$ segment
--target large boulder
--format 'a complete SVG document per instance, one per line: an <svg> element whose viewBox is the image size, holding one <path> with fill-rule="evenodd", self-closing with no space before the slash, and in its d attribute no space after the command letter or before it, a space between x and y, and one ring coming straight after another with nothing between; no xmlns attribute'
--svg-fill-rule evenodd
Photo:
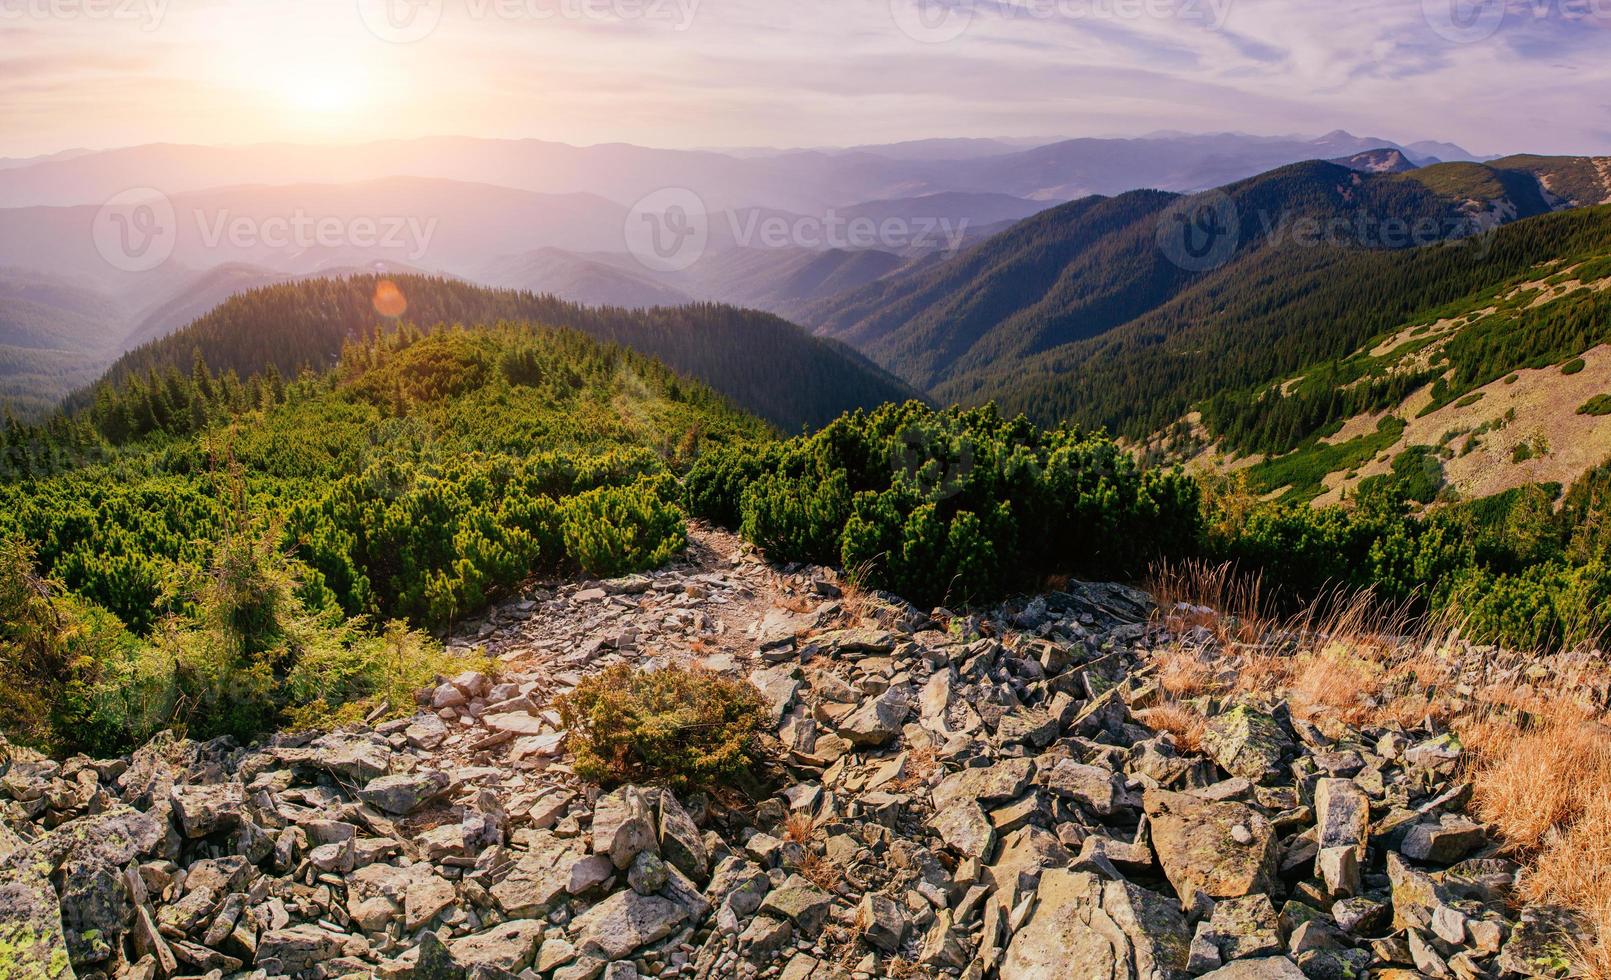
<svg viewBox="0 0 1611 980"><path fill-rule="evenodd" d="M660 793L658 838L661 856L693 880L702 882L710 875L710 856L696 823L670 791Z"/></svg>
<svg viewBox="0 0 1611 980"><path fill-rule="evenodd" d="M1286 956L1241 960L1204 975L1198 980L1307 980L1306 975Z"/></svg>
<svg viewBox="0 0 1611 980"><path fill-rule="evenodd" d="M512 919L529 918L544 915L569 895L572 867L585 853L579 841L558 838L544 830L532 834L530 848L505 878L490 889L493 898L505 915Z"/></svg>
<svg viewBox="0 0 1611 980"><path fill-rule="evenodd" d="M886 745L898 737L910 712L909 705L887 694L866 702L843 719L838 726L838 733L857 748L876 748Z"/></svg>
<svg viewBox="0 0 1611 980"><path fill-rule="evenodd" d="M658 848L655 819L644 792L633 786L624 786L599 798L595 806L592 828L594 853L608 856L617 869L624 870L630 866L639 852Z"/></svg>
<svg viewBox="0 0 1611 980"><path fill-rule="evenodd" d="M238 783L212 785L176 785L170 793L173 810L184 836L191 839L198 839L219 831L232 830L240 823L244 802L242 788Z"/></svg>
<svg viewBox="0 0 1611 980"><path fill-rule="evenodd" d="M1251 808L1235 802L1211 802L1192 795L1148 789L1144 796L1144 808L1149 818L1154 845L1163 871L1187 908L1195 905L1198 892L1213 899L1234 898L1270 889L1275 868L1278 843L1269 820Z"/></svg>
<svg viewBox="0 0 1611 980"><path fill-rule="evenodd" d="M363 801L389 814L400 816L410 814L447 792L453 781L446 773L435 770L420 770L412 773L383 776L370 781L358 794Z"/></svg>
<svg viewBox="0 0 1611 980"><path fill-rule="evenodd" d="M1034 760L1027 758L1003 759L988 766L967 768L947 776L932 790L932 798L936 810L943 810L957 801L972 800L980 805L1017 799L1029 785L1035 770Z"/></svg>
<svg viewBox="0 0 1611 980"><path fill-rule="evenodd" d="M1125 882L1105 881L1093 874L1054 867L1043 874L1031 920L1012 936L1000 974L1004 980L1062 980L1070 976L1112 977L1127 980L1185 980L1189 935L1181 910L1171 900Z"/></svg>
<svg viewBox="0 0 1611 980"><path fill-rule="evenodd" d="M622 960L639 948L667 937L688 918L686 910L676 902L656 895L645 896L629 889L614 894L576 918L570 926L576 947L585 952L593 952L607 960Z"/></svg>
<svg viewBox="0 0 1611 980"><path fill-rule="evenodd" d="M357 937L340 935L311 924L304 924L266 932L261 938L257 947L256 964L261 968L267 968L270 975L295 976L309 972L319 965L345 955L356 955L367 951L367 944Z"/></svg>
<svg viewBox="0 0 1611 980"><path fill-rule="evenodd" d="M1241 776L1257 784L1280 774L1282 760L1293 744L1286 731L1275 718L1245 705L1238 705L1210 721L1202 740L1205 750L1213 760L1233 776Z"/></svg>
<svg viewBox="0 0 1611 980"><path fill-rule="evenodd" d="M465 967L490 966L512 973L518 973L532 964L547 924L536 920L514 920L488 930L454 939L448 944L454 960Z"/></svg>

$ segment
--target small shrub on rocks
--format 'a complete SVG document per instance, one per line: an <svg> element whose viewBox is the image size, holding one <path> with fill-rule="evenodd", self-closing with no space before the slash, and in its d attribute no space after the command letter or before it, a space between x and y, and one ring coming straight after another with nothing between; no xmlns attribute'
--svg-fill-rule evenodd
<svg viewBox="0 0 1611 980"><path fill-rule="evenodd" d="M618 665L588 678L557 702L575 759L574 771L583 778L609 786L624 783L661 782L686 789L710 787L743 778L761 757L758 735L764 729L762 696L748 683L729 680L705 669L673 667L652 671L637 671L627 665Z"/></svg>

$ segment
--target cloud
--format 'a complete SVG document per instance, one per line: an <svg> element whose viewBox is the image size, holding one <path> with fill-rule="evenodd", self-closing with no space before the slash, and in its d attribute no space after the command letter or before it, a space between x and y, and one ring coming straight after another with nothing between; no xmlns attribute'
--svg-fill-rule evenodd
<svg viewBox="0 0 1611 980"><path fill-rule="evenodd" d="M443 0L436 29L412 43L390 43L367 28L354 0L140 0L142 10L161 8L160 23L33 17L0 21L6 55L0 67L0 153L13 155L115 141L237 142L375 138L453 133L671 145L842 145L930 137L1137 134L1155 130L1313 132L1344 128L1401 140L1450 139L1480 151L1611 152L1604 111L1540 111L1584 102L1611 80L1611 0L1505 0L1493 32L1474 38L1440 25L1439 6L1472 0L1345 0L1326 4L1273 0L811 0ZM346 117L309 117L281 98L288 79L329 74L333 68L362 74L369 100ZM38 0L0 0L8 11Z"/></svg>

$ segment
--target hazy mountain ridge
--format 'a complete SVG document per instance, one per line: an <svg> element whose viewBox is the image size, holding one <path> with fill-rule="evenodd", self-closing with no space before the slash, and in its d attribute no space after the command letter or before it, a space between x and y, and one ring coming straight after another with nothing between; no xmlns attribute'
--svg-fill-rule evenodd
<svg viewBox="0 0 1611 980"><path fill-rule="evenodd" d="M1102 334L1164 303L1201 276L1175 262L1159 245L1160 222L1180 198L1164 192L1138 191L1111 198L1087 198L1040 214L948 261L900 274L810 307L801 314L809 327L853 344L918 387L933 388L977 372L1012 371L1016 360ZM1387 232L1389 220L1408 229L1429 221L1434 240L1459 237L1490 225L1550 210L1534 178L1520 170L1495 170L1475 164L1442 164L1398 174L1367 174L1317 161L1288 166L1224 188L1240 222L1228 261L1239 260L1269 244L1299 247L1296 237L1309 221L1319 228L1343 227L1341 245L1362 248L1403 246ZM1473 175L1488 183L1475 188Z"/></svg>
<svg viewBox="0 0 1611 980"><path fill-rule="evenodd" d="M701 194L710 210L763 206L814 213L855 202L957 191L1011 195L1047 201L1147 187L1188 191L1216 186L1303 159L1327 159L1385 147L1402 149L1419 163L1427 157L1383 139L1361 139L1339 131L1317 139L1226 134L1157 136L1135 139L1069 139L1027 148L945 140L835 150L786 150L743 156L705 150L670 150L615 144L581 147L537 140L493 140L439 137L338 146L282 144L216 147L151 144L28 163L0 174L0 207L97 204L131 187L150 186L174 195L223 186L256 183L349 183L396 176L446 179L551 193L592 193L625 205L663 187L687 187Z"/></svg>
<svg viewBox="0 0 1611 980"><path fill-rule="evenodd" d="M706 383L741 407L786 431L823 424L849 410L917 397L916 393L843 344L813 336L792 323L765 313L712 304L639 310L583 307L551 296L482 287L453 280L409 275L389 278L361 275L342 278L317 278L257 289L234 297L184 329L124 354L107 370L106 381L168 368L187 370L197 351L214 372L232 371L244 378L273 366L282 376L292 376L305 366L320 368L334 362L344 342L388 328L399 320L425 326L511 321L570 328L660 360L673 370ZM376 312L375 295L381 281L394 283L407 309L391 317ZM777 370L789 371L790 384L775 383Z"/></svg>

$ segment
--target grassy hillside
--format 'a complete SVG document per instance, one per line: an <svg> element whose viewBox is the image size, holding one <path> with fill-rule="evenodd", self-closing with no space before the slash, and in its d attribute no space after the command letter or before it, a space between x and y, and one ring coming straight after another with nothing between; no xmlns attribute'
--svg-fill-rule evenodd
<svg viewBox="0 0 1611 980"><path fill-rule="evenodd" d="M1329 247L1271 250L1212 272L1156 310L1102 336L952 382L936 390L941 397L967 402L994 399L1042 419L1068 419L1088 425L1103 425L1139 439L1170 426L1199 403L1254 388L1349 357L1366 342L1447 309L1463 309L1556 265L1586 262L1611 253L1611 207L1550 214L1507 226L1481 239L1391 253ZM1288 447L1317 429L1367 409L1392 404L1414 386L1402 376L1386 379L1386 387L1346 386L1351 379L1341 376L1310 404L1292 400L1262 417L1234 423L1216 415L1217 431L1260 430L1254 445L1268 451ZM1590 334L1583 334L1583 349L1594 345Z"/></svg>
<svg viewBox="0 0 1611 980"><path fill-rule="evenodd" d="M788 431L823 424L847 410L910 397L910 390L840 344L815 338L775 316L716 305L699 305L643 311L583 307L545 295L484 288L457 281L416 276L357 276L272 286L236 296L183 330L126 353L107 373L112 381L170 366L188 370L196 350L213 371L233 371L244 377L272 366L283 376L293 376L304 367L324 368L334 362L344 342L400 321L418 323L481 323L521 320L576 329L603 342L619 344L660 360L678 372L707 383L739 405Z"/></svg>

